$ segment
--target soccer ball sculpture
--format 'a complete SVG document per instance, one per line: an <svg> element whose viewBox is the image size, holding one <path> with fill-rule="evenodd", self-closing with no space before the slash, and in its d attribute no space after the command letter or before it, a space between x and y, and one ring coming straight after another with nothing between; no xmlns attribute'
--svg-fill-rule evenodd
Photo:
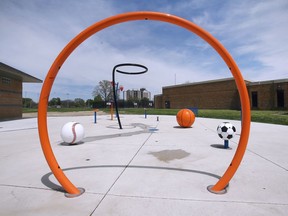
<svg viewBox="0 0 288 216"><path fill-rule="evenodd" d="M64 142L70 144L74 144L78 143L83 139L85 134L84 132L84 128L80 123L74 122L67 122L62 128L61 133L61 137Z"/></svg>
<svg viewBox="0 0 288 216"><path fill-rule="evenodd" d="M195 119L195 116L193 112L191 110L187 109L182 109L177 113L176 118L176 119L178 123L181 127L185 128L192 127L190 126L194 123Z"/></svg>
<svg viewBox="0 0 288 216"><path fill-rule="evenodd" d="M236 128L229 122L224 122L217 126L217 132L220 138L224 140L228 140L232 139L235 135L236 131Z"/></svg>

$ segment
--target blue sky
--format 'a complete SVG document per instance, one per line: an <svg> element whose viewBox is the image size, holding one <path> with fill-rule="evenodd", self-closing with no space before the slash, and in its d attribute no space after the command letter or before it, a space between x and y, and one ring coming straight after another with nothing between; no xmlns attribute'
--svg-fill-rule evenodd
<svg viewBox="0 0 288 216"><path fill-rule="evenodd" d="M11 66L44 80L51 65L59 53L67 44L71 40L82 31L91 25L105 18L118 14L133 11L155 11L172 14L183 18L195 23L209 32L221 42L234 58L246 80L257 81L288 78L288 0L282 0L154 0L71 0L67 1L47 0L0 0L0 61ZM93 88L102 80L111 80L111 73L114 65L128 62L142 64L150 69L145 75L133 76L117 75L118 83L124 86L124 90L145 88L153 94L160 94L163 86L231 77L226 65L216 52L204 41L190 32L174 25L156 21L134 21L118 24L105 29L94 35L81 44L68 58L58 74L51 91L50 98L55 97L74 99L79 97L85 99L92 98ZM32 98L37 102L42 84L24 84L23 91L23 96Z"/></svg>

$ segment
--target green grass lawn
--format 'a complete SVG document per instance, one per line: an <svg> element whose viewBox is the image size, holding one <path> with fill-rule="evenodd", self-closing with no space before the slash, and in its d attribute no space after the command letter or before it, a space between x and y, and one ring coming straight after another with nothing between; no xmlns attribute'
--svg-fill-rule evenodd
<svg viewBox="0 0 288 216"><path fill-rule="evenodd" d="M252 110L251 113L251 121L256 122L268 123L275 124L288 125L288 111L258 111ZM235 120L240 120L241 118L241 112L236 110L225 110L199 109L197 117L210 118L224 119ZM158 115L176 115L179 110L180 109L147 109L146 111L149 116L149 114ZM144 116L144 110L143 108L141 109L120 109L119 112L123 114L143 114Z"/></svg>
<svg viewBox="0 0 288 216"><path fill-rule="evenodd" d="M261 111L251 110L251 121L256 122L268 123L275 124L288 125L288 111ZM209 118L225 119L232 120L240 120L241 116L241 112L236 110L225 110L200 109L198 112L198 117ZM179 109L152 109L146 109L147 115L176 115ZM89 111L93 112L93 109L85 108L49 108L47 112L68 112L85 111ZM120 114L144 114L144 108L126 108L124 109L119 109ZM23 109L23 113L33 112L37 112L37 109ZM100 109L105 112L110 113L110 109Z"/></svg>
<svg viewBox="0 0 288 216"><path fill-rule="evenodd" d="M79 108L74 107L72 108L48 108L48 112L70 112L85 111L93 111L93 109L89 108L77 107ZM29 113L38 112L37 108L23 108L23 113Z"/></svg>

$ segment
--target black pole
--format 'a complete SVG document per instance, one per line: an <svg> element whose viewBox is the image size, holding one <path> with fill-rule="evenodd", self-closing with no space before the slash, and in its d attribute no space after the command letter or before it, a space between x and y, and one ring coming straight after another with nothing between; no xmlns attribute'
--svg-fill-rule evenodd
<svg viewBox="0 0 288 216"><path fill-rule="evenodd" d="M114 102L115 106L116 116L118 120L118 123L121 130L122 128L122 127L119 114L118 109L118 105L116 96L115 81L115 73L116 69L118 66L117 64L113 69L112 78L113 94Z"/></svg>
<svg viewBox="0 0 288 216"><path fill-rule="evenodd" d="M120 129L122 129L122 127L118 110L118 106L116 94L115 83L115 72L116 72L129 75L136 75L146 73L148 70L148 68L144 66L139 64L125 63L123 64L119 64L115 66L114 66L112 74L112 79L113 95L115 107L116 115ZM119 70L116 70L117 67L121 67L124 66L132 66L139 67L144 69L143 71L133 72L127 72ZM124 102L124 97L123 100Z"/></svg>

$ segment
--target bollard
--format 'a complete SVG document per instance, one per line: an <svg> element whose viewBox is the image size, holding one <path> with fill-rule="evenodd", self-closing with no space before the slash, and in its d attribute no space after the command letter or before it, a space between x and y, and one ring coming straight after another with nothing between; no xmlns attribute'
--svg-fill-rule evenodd
<svg viewBox="0 0 288 216"><path fill-rule="evenodd" d="M159 117L157 115L157 121L159 121Z"/></svg>
<svg viewBox="0 0 288 216"><path fill-rule="evenodd" d="M97 112L100 110L96 109L94 111L94 124L98 123L97 122Z"/></svg>
<svg viewBox="0 0 288 216"><path fill-rule="evenodd" d="M225 149L229 148L229 140L224 140L224 147Z"/></svg>
<svg viewBox="0 0 288 216"><path fill-rule="evenodd" d="M145 120L147 117L147 110L148 109L144 108L144 112Z"/></svg>

